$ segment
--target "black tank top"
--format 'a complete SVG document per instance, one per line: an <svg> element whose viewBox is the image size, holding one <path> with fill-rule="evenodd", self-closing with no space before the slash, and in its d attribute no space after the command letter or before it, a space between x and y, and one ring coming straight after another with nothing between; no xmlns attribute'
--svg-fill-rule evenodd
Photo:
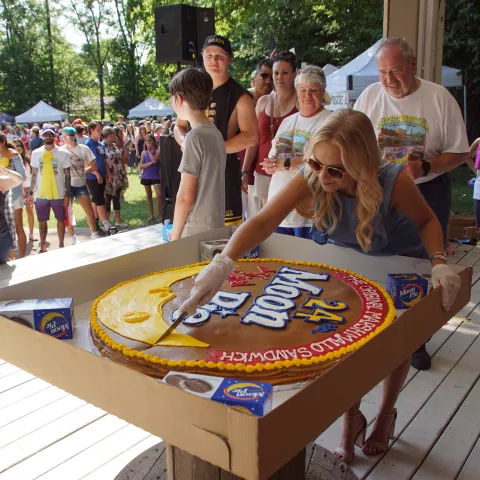
<svg viewBox="0 0 480 480"><path fill-rule="evenodd" d="M233 112L240 97L250 93L239 84L231 76L225 83L213 90L210 106L207 110L207 115L216 126L223 136L224 140L227 140L229 120ZM242 217L241 176L241 166L240 161L236 153L232 154L228 154L225 171L225 208L226 206L225 221L226 225L234 224L241 221Z"/></svg>
<svg viewBox="0 0 480 480"><path fill-rule="evenodd" d="M210 106L208 109L207 115L220 131L224 139L227 140L229 120L235 108L238 101L241 96L249 92L231 77L224 84L214 89L212 95Z"/></svg>

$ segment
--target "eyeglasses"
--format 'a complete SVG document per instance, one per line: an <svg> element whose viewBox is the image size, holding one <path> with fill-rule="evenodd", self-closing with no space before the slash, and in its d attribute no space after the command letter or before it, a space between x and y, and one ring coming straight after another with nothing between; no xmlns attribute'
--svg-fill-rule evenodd
<svg viewBox="0 0 480 480"><path fill-rule="evenodd" d="M262 72L258 74L263 80L271 79L272 81L272 75L264 72Z"/></svg>
<svg viewBox="0 0 480 480"><path fill-rule="evenodd" d="M310 168L316 172L321 172L325 168L326 168L328 175L333 178L337 180L342 180L345 176L345 171L335 167L330 166L326 167L316 160L317 159L310 158L306 161Z"/></svg>

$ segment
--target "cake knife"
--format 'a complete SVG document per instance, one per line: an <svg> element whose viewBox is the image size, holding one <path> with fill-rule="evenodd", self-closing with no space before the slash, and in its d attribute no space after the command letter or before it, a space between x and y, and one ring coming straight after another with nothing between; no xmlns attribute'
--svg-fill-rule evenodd
<svg viewBox="0 0 480 480"><path fill-rule="evenodd" d="M168 336L173 332L184 319L188 317L188 312L183 312L167 329L154 343L154 345L155 345Z"/></svg>

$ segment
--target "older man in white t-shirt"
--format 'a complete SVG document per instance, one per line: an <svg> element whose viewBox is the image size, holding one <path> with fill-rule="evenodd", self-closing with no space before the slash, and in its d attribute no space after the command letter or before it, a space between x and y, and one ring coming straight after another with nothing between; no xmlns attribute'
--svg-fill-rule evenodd
<svg viewBox="0 0 480 480"><path fill-rule="evenodd" d="M442 86L416 77L416 60L411 47L403 37L391 37L383 40L378 49L376 59L380 81L369 86L361 95L355 104L354 109L361 111L369 117L377 133L378 142L384 160L395 163L404 163L406 171L415 182L425 199L436 215L442 227L446 242L446 234L451 204L451 181L447 172L464 163L468 159L469 146L465 128L459 106L451 94ZM430 369L431 361L424 345L412 357L412 366L419 369Z"/></svg>

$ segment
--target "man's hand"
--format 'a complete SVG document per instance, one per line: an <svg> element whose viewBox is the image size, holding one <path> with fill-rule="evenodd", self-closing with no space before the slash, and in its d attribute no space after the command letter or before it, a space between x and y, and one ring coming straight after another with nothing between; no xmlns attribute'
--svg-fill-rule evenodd
<svg viewBox="0 0 480 480"><path fill-rule="evenodd" d="M409 160L404 164L405 168L405 171L409 177L413 180L415 180L423 176L422 160Z"/></svg>
<svg viewBox="0 0 480 480"><path fill-rule="evenodd" d="M277 159L275 158L265 158L261 165L267 174L272 175L277 171L277 167L276 162L277 164Z"/></svg>
<svg viewBox="0 0 480 480"><path fill-rule="evenodd" d="M31 207L34 205L34 194L33 192L28 194L28 202Z"/></svg>
<svg viewBox="0 0 480 480"><path fill-rule="evenodd" d="M67 208L68 208L70 202L70 198L69 196L65 196L63 200L63 206Z"/></svg>
<svg viewBox="0 0 480 480"><path fill-rule="evenodd" d="M243 177L242 175L242 184L241 189L242 187L242 192L248 195L248 175L244 175Z"/></svg>

